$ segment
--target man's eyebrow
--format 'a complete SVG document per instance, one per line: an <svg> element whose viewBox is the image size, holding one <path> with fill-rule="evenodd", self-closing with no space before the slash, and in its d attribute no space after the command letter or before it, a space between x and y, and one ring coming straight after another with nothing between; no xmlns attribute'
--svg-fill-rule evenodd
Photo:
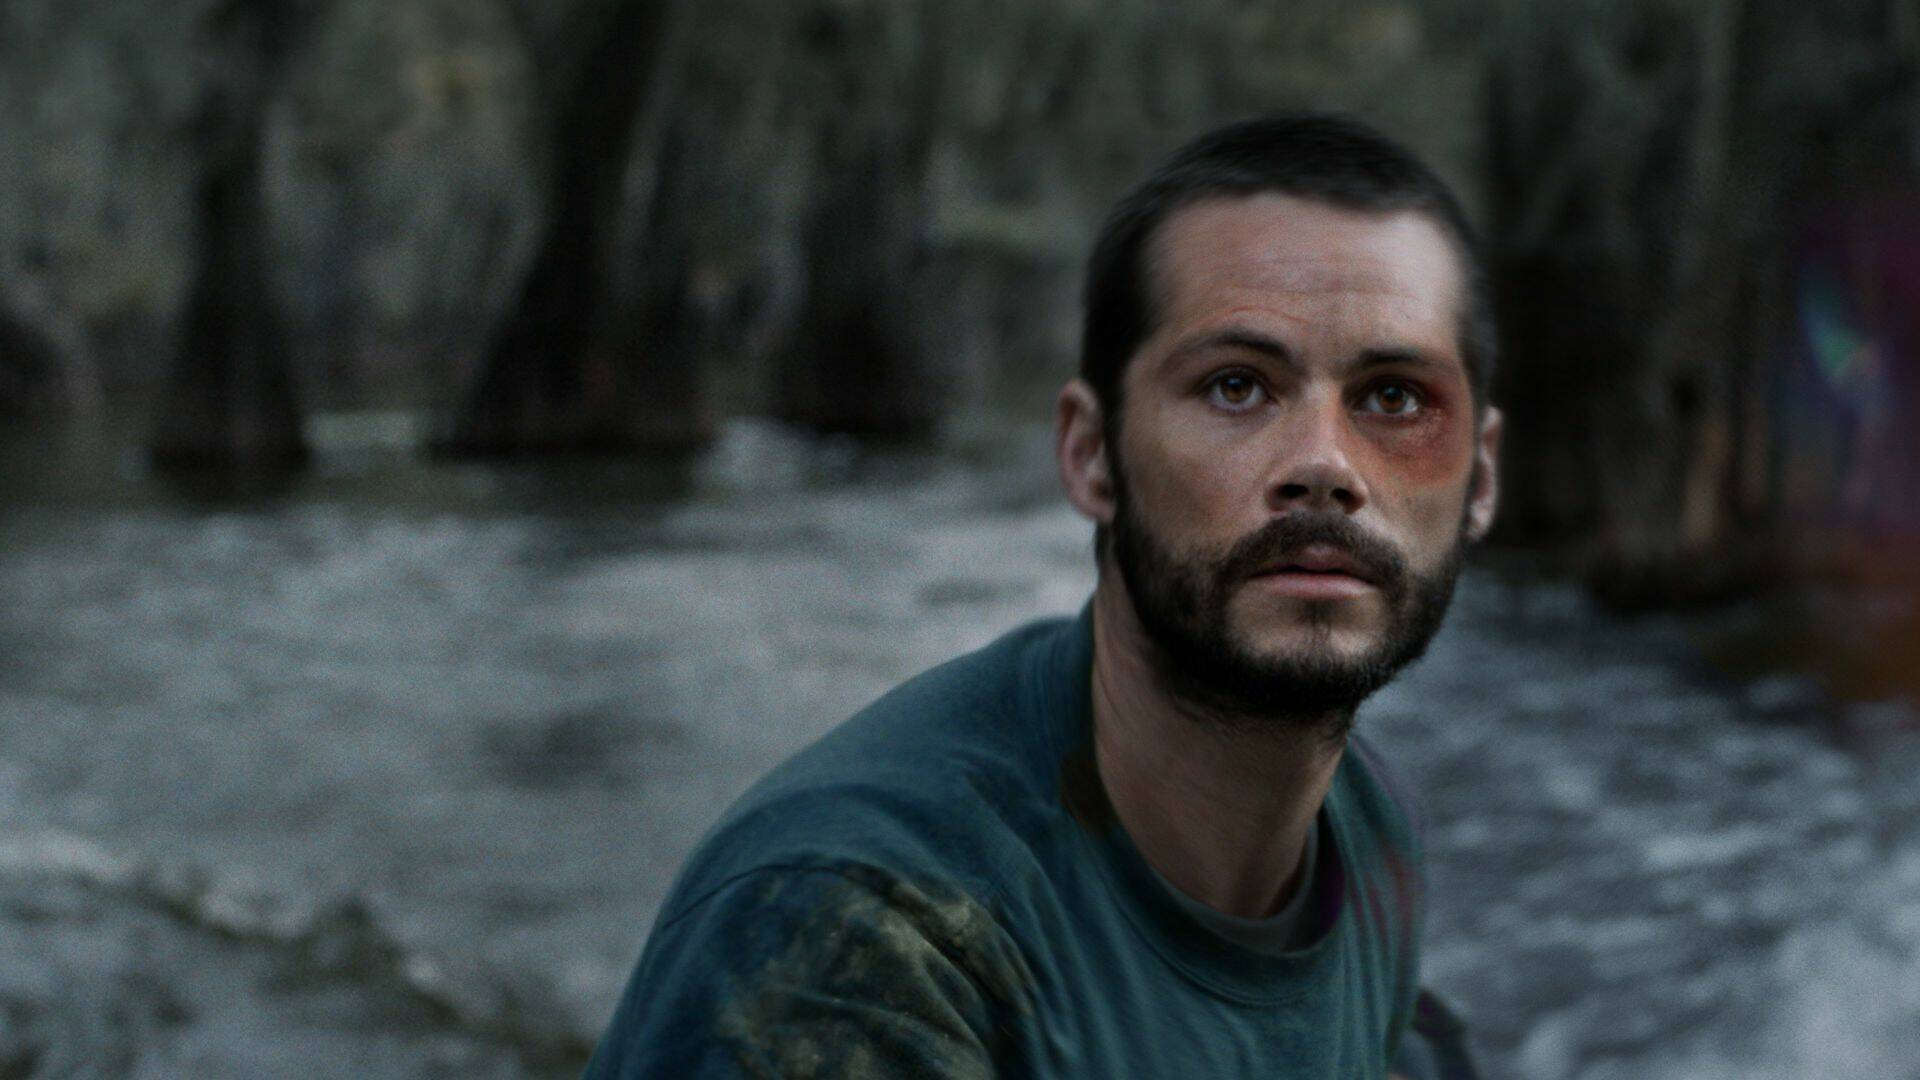
<svg viewBox="0 0 1920 1080"><path fill-rule="evenodd" d="M1175 346L1168 355L1169 362L1176 362L1196 353L1223 348L1249 350L1288 365L1297 364L1296 356L1282 340L1257 330L1240 326L1228 326L1199 334ZM1449 366L1444 359L1420 348L1395 346L1365 350L1344 366L1348 374L1356 374L1379 367L1396 366L1443 370Z"/></svg>
<svg viewBox="0 0 1920 1080"><path fill-rule="evenodd" d="M1259 353L1281 362L1291 364L1296 362L1293 353L1285 343L1274 337L1250 328L1238 326L1229 326L1205 332L1175 346L1169 353L1169 360L1177 360L1199 352L1223 348L1237 348Z"/></svg>
<svg viewBox="0 0 1920 1080"><path fill-rule="evenodd" d="M1383 366L1406 366L1420 368L1443 369L1448 366L1442 359L1418 348L1367 349L1346 366L1349 373L1357 373Z"/></svg>

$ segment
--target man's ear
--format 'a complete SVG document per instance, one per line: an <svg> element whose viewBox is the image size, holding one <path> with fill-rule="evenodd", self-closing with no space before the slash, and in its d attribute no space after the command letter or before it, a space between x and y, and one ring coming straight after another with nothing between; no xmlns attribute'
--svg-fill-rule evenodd
<svg viewBox="0 0 1920 1080"><path fill-rule="evenodd" d="M1100 401L1090 385L1076 377L1062 388L1056 400L1055 417L1055 451L1062 484L1068 499L1081 514L1100 525L1110 525L1114 516L1114 496L1104 413Z"/></svg>
<svg viewBox="0 0 1920 1080"><path fill-rule="evenodd" d="M1496 407L1488 405L1484 411L1476 441L1472 484L1466 510L1466 534L1471 541L1483 540L1492 527L1498 503L1499 456L1504 422L1503 413Z"/></svg>

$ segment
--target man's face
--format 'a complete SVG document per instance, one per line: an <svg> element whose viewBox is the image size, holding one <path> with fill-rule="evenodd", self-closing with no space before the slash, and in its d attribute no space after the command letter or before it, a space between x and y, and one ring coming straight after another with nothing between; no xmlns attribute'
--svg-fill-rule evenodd
<svg viewBox="0 0 1920 1080"><path fill-rule="evenodd" d="M1113 477L1112 555L1143 628L1167 661L1164 675L1179 694L1225 716L1321 718L1348 711L1424 650L1449 603L1465 540L1491 515L1490 476L1497 435L1478 424L1457 337L1463 292L1459 261L1439 227L1417 213L1362 214L1284 195L1206 201L1173 214L1156 235L1152 276L1158 324L1124 371L1118 440L1108 449Z"/></svg>

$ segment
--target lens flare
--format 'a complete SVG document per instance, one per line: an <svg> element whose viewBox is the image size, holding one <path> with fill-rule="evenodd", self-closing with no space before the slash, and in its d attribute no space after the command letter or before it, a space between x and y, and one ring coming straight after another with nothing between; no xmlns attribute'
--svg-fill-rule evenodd
<svg viewBox="0 0 1920 1080"><path fill-rule="evenodd" d="M1791 497L1797 509L1857 537L1875 542L1920 540L1920 446L1914 417L1920 403L1920 200L1916 197L1863 199L1829 212L1808 234L1793 280L1801 362L1789 376L1782 408Z"/></svg>

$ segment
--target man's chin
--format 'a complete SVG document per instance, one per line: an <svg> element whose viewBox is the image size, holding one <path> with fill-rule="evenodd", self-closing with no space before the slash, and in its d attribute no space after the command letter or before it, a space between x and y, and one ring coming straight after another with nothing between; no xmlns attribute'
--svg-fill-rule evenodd
<svg viewBox="0 0 1920 1080"><path fill-rule="evenodd" d="M1330 678L1344 682L1348 674L1364 671L1374 666L1375 652L1371 642L1342 643L1323 640L1287 647L1270 647L1242 650L1240 654L1249 668L1264 672L1277 687L1293 682L1317 682Z"/></svg>
<svg viewBox="0 0 1920 1080"><path fill-rule="evenodd" d="M1392 675L1382 632L1375 629L1316 626L1298 620L1249 626L1244 623L1222 627L1214 634L1171 633L1165 628L1148 630L1168 656L1162 672L1172 693L1231 726L1279 723L1311 730L1337 740L1350 724L1354 709Z"/></svg>
<svg viewBox="0 0 1920 1080"><path fill-rule="evenodd" d="M1376 604L1304 602L1290 602L1282 604L1244 605L1231 626L1232 637L1243 655L1273 659L1277 662L1325 663L1358 660L1380 646L1385 634L1384 614Z"/></svg>
<svg viewBox="0 0 1920 1080"><path fill-rule="evenodd" d="M1202 683L1188 682L1184 696L1208 710L1216 719L1235 727L1261 728L1274 724L1316 732L1336 741L1350 726L1355 709L1385 681L1385 674L1374 657L1318 648L1312 649L1241 653L1208 674L1213 676Z"/></svg>

